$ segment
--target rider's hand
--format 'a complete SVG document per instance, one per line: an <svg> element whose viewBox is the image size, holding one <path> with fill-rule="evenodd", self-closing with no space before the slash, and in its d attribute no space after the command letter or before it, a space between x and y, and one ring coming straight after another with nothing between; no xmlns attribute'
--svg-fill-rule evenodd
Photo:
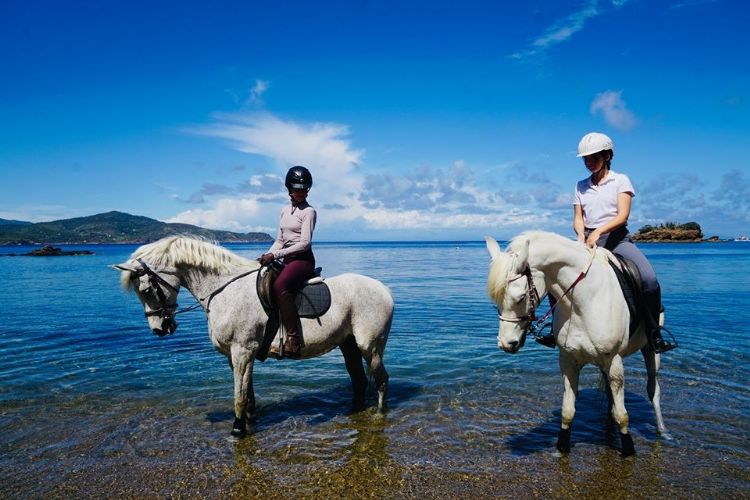
<svg viewBox="0 0 750 500"><path fill-rule="evenodd" d="M595 230L591 232L586 241L587 245L592 248L596 246L597 242L601 236L601 232L599 230Z"/></svg>
<svg viewBox="0 0 750 500"><path fill-rule="evenodd" d="M274 255L270 253L266 253L261 256L259 260L262 266L266 266L270 264L274 259Z"/></svg>

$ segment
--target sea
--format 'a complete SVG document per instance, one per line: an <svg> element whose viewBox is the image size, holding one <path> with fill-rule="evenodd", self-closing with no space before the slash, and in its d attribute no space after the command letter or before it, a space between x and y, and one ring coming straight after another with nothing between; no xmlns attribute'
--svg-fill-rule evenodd
<svg viewBox="0 0 750 500"><path fill-rule="evenodd" d="M667 325L681 346L661 357L661 407L670 436L659 436L646 390L645 370L639 353L625 360L626 405L637 455L621 458L617 433L607 418L607 401L596 367L583 368L569 455L555 452L562 394L557 351L530 341L514 356L497 348L498 317L485 291L489 258L483 242L315 243L314 251L325 278L349 271L374 277L390 287L397 307L383 362L391 376L386 412L377 412L375 391L370 391L365 411L350 412L351 389L341 353L336 350L316 359L256 362L254 383L259 415L246 438L232 438L233 378L226 359L212 348L202 310L179 315L176 334L159 339L149 331L138 298L120 289L118 272L108 266L125 261L136 245L65 245L64 250L89 249L94 255L51 257L0 256L0 498L461 498L472 497L619 498L670 497L687 498L750 498L750 243L640 244L660 276ZM227 244L237 254L254 259L267 248L260 244ZM32 247L0 247L0 254L29 252ZM188 307L194 299L183 289L179 305Z"/></svg>

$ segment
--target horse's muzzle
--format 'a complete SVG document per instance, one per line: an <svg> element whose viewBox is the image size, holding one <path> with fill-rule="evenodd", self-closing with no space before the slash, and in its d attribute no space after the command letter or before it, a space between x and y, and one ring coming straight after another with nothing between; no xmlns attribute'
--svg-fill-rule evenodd
<svg viewBox="0 0 750 500"><path fill-rule="evenodd" d="M525 339L522 337L521 339L512 341L506 342L498 338L498 346L506 352L513 354L517 353L521 348L524 344Z"/></svg>
<svg viewBox="0 0 750 500"><path fill-rule="evenodd" d="M162 328L153 328L152 331L154 334L160 337L164 337L172 334L176 331L177 325L174 320L170 320L162 322Z"/></svg>

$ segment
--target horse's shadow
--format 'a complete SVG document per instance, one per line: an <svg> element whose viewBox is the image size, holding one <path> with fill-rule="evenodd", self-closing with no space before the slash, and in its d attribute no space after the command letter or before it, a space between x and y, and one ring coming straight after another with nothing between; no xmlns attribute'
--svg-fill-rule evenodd
<svg viewBox="0 0 750 500"><path fill-rule="evenodd" d="M339 384L329 388L305 392L282 401L264 404L260 398L257 408L255 421L250 423L249 433L260 432L295 417L305 417L308 424L315 425L329 421L340 415L352 414L370 410L377 411L377 394L373 387L368 389L365 405L360 408L352 408L351 386L347 384ZM390 408L394 408L418 395L422 389L420 385L407 382L389 382L386 411ZM211 423L232 422L235 417L232 411L208 412L205 419Z"/></svg>
<svg viewBox="0 0 750 500"><path fill-rule="evenodd" d="M605 391L597 389L584 389L579 391L576 401L576 413L571 428L571 443L574 448L577 442L620 449L619 431L611 416ZM538 452L547 451L554 447L560 430L561 412L557 407L546 421L520 434L512 436L506 440L513 454L523 456ZM647 398L628 391L625 395L625 404L629 417L629 432L635 431L647 439L652 440L658 437L652 405Z"/></svg>

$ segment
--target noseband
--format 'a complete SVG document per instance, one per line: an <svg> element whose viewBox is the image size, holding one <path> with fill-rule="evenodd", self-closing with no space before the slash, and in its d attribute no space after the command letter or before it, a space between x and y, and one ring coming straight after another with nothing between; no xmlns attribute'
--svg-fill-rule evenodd
<svg viewBox="0 0 750 500"><path fill-rule="evenodd" d="M167 287L177 293L179 292L177 288L169 283L153 270L141 259L136 259L143 268L135 273L136 277L148 276L150 287L155 288L160 307L150 311L143 311L146 317L158 316L163 320L173 320L175 312L178 306L176 302L172 304L167 304L166 296L162 288L162 285Z"/></svg>

